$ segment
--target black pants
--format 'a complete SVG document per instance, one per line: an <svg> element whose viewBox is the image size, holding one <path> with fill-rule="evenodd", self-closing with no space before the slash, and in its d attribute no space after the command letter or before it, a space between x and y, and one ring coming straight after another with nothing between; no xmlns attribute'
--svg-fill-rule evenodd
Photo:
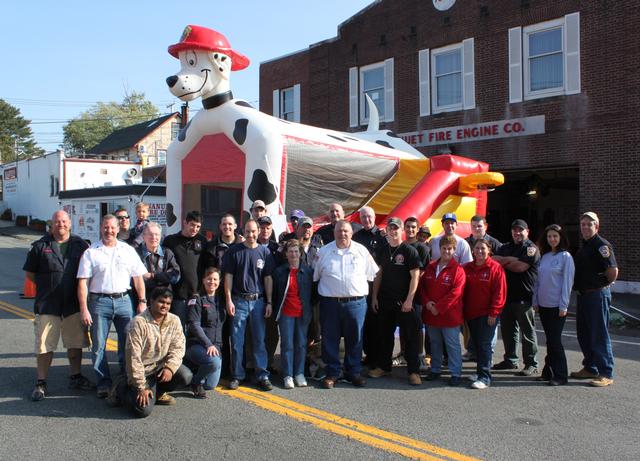
<svg viewBox="0 0 640 461"><path fill-rule="evenodd" d="M170 312L179 317L182 326L184 331L186 332L187 312L187 300L182 299L178 298L174 298L171 305Z"/></svg>
<svg viewBox="0 0 640 461"><path fill-rule="evenodd" d="M559 308L549 308L541 306L538 310L541 322L546 336L547 352L544 367L542 371L542 376L550 379L567 380L568 376L568 370L567 361L564 348L561 339L562 333L566 320L566 316L562 317L559 316Z"/></svg>
<svg viewBox="0 0 640 461"><path fill-rule="evenodd" d="M407 362L407 370L409 374L419 372L419 331L421 327L421 314L416 306L409 312L401 312L402 301L383 299L379 299L379 305L377 317L377 353L374 358L375 366L387 371L391 371L392 367L392 358L395 341L394 333L397 326L400 327L401 334L405 339L404 357Z"/></svg>
<svg viewBox="0 0 640 461"><path fill-rule="evenodd" d="M367 311L366 311L363 329L363 352L366 357L368 366L371 366L370 358L378 356L378 338L376 337L378 333L378 316L371 308L372 282L369 282L369 293L367 297Z"/></svg>
<svg viewBox="0 0 640 461"><path fill-rule="evenodd" d="M147 387L152 390L153 394L149 401L148 405L144 407L139 406L137 400L138 390L130 386L123 380L117 388L117 393L120 400L125 407L132 411L135 416L142 418L149 416L152 412L155 406L155 401L158 396L171 391L188 386L191 382L192 378L192 373L185 365L181 365L169 382L163 383L158 383L156 373L146 376Z"/></svg>

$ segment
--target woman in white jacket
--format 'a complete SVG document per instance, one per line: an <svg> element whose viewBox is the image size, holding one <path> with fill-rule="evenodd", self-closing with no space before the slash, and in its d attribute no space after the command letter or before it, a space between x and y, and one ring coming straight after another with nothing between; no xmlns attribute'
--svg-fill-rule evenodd
<svg viewBox="0 0 640 461"><path fill-rule="evenodd" d="M550 386L566 385L568 376L567 361L561 338L566 318L575 271L573 259L568 251L569 243L566 235L560 225L552 224L546 227L538 243L539 248L542 255L538 269L538 276L533 295L533 306L538 311L546 337L547 347L547 353L543 370L538 380L547 381Z"/></svg>

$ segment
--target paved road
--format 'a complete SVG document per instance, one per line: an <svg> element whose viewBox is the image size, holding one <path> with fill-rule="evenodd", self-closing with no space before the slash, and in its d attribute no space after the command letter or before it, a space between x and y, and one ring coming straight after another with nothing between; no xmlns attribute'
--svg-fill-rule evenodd
<svg viewBox="0 0 640 461"><path fill-rule="evenodd" d="M580 382L554 389L504 372L497 374L493 387L485 391L446 387L445 383L426 384L416 389L405 385L405 369L394 369L394 377L369 382L364 390L341 384L331 392L314 387L287 391L279 387L267 394L246 388L234 393L219 389L208 401L198 401L178 392L176 407L158 407L147 420L131 420L120 408L109 408L91 394L67 390L64 351L57 351L49 380L52 397L35 404L28 399L34 377L33 324L26 318L32 302L19 299L23 281L22 267L28 243L0 235L0 441L0 459L120 459L310 459L398 459L402 458L511 460L516 459L599 459L636 460L640 451L640 339L616 335L613 349L617 358L616 384L608 389L594 389ZM568 322L565 339L571 369L579 368L581 356L574 336L575 322ZM89 356L85 354L85 374L91 374ZM467 363L465 373L472 372Z"/></svg>

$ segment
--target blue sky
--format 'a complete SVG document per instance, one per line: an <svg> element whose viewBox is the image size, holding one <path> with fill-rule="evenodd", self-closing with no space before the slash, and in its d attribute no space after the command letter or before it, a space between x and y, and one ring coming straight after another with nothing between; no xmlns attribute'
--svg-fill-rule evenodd
<svg viewBox="0 0 640 461"><path fill-rule="evenodd" d="M0 75L0 97L20 109L23 116L32 121L32 129L39 145L47 151L55 150L63 140L62 127L65 121L75 117L98 101L121 101L126 91L142 92L164 113L169 111L168 104L175 103L172 109L177 110L180 102L170 94L164 79L178 71L178 61L167 53L167 46L177 42L186 24L197 24L217 30L226 36L233 48L249 57L252 63L248 69L233 73L231 84L235 96L257 104L259 96L259 63L288 53L307 48L310 44L336 36L338 25L374 1L372 0L274 0L270 1L248 0L196 0L186 1L113 0L102 2L67 0L56 2L48 0L20 0L3 5L0 17L0 35L4 61Z"/></svg>

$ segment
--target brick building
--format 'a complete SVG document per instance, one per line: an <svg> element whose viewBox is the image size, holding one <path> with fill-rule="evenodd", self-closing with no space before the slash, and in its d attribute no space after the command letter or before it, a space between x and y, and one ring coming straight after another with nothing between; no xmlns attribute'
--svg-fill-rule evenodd
<svg viewBox="0 0 640 461"><path fill-rule="evenodd" d="M557 222L569 231L573 247L579 243L578 218L581 211L594 210L601 216L601 233L614 244L620 267L620 280L614 289L640 292L640 245L634 234L640 226L640 216L631 205L640 201L638 172L640 132L637 120L640 103L640 80L636 71L640 60L640 3L634 0L611 2L593 0L377 0L338 26L337 36L291 54L260 64L260 110L289 120L344 131L362 131L369 120L364 94L371 96L380 112L381 127L397 133L427 156L450 152L490 163L492 170L504 173L507 182L489 194L488 217L492 233L504 241L510 238L509 223L518 216L527 220L534 240L548 223Z"/></svg>

